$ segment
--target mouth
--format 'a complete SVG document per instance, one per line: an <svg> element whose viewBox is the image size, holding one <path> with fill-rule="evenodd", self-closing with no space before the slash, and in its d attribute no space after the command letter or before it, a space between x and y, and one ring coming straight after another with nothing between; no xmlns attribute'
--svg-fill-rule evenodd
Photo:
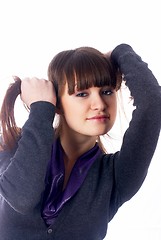
<svg viewBox="0 0 161 240"><path fill-rule="evenodd" d="M99 120L97 121L101 120L99 121L103 120L106 120L110 118L109 114L108 116L106 115L97 115L99 116L95 116L88 118L85 119L88 120Z"/></svg>

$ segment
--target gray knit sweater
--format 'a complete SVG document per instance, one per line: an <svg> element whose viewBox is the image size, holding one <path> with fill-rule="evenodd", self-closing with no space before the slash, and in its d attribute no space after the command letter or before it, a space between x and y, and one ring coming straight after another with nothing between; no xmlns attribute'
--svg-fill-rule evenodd
<svg viewBox="0 0 161 240"><path fill-rule="evenodd" d="M121 70L125 77L126 83L130 90L133 97L136 108L133 113L132 119L124 137L122 146L119 152L112 154L101 155L94 163L88 173L81 187L75 196L66 203L53 226L47 227L41 217L41 207L44 188L45 190L44 180L49 159L50 161L52 144L54 139L52 123L53 123L55 106L46 102L37 102L32 104L29 118L22 128L22 136L15 151L11 152L0 152L0 240L98 240L102 240L106 234L108 223L113 217L121 205L135 194L141 186L145 178L151 160L156 147L161 126L161 95L160 88L154 76L148 67L134 51L130 46L123 44L115 48L112 54L112 60Z"/></svg>

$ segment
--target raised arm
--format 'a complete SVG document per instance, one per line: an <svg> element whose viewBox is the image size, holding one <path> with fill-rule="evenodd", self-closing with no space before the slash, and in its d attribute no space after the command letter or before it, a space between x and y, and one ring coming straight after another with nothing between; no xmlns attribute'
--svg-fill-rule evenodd
<svg viewBox="0 0 161 240"><path fill-rule="evenodd" d="M13 156L6 151L0 151L0 194L9 205L18 212L25 213L35 207L39 202L41 198L41 195L44 189L44 181L47 165L50 158L54 134L53 129L53 122L55 111L54 101L55 97L51 83L43 80L33 79L28 79L22 83L21 90L21 98L30 109L29 118L23 126L20 140Z"/></svg>
<svg viewBox="0 0 161 240"><path fill-rule="evenodd" d="M141 58L137 55L129 45L123 44L115 48L111 55L111 59L124 75L125 80L128 87L134 100L134 104L136 108L133 113L131 121L129 127L125 133L121 149L115 156L115 177L118 188L122 201L123 202L128 200L137 192L145 178L150 163L156 148L161 126L161 88L158 83L152 72L148 68L147 64L143 62Z"/></svg>

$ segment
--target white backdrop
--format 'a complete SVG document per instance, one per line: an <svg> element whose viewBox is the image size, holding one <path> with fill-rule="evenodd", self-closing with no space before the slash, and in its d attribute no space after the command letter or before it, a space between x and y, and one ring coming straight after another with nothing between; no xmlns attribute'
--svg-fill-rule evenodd
<svg viewBox="0 0 161 240"><path fill-rule="evenodd" d="M147 62L161 85L161 69L160 65L161 45L160 22L161 24L160 4L160 0L136 0L134 1L126 0L56 0L0 0L0 102L13 74L22 78L27 76L31 77L34 76L46 78L46 74L48 63L57 52L81 46L92 46L104 52L111 50L117 45L124 42L129 44L142 56L143 60ZM130 201L122 206L115 217L109 225L108 234L107 239L112 240L122 239L127 240L161 240L161 165L160 160L161 148L160 150L161 140L159 140L158 146L149 170L149 173L141 189L135 197ZM24 110L17 109L16 112L18 124L22 125L27 116Z"/></svg>

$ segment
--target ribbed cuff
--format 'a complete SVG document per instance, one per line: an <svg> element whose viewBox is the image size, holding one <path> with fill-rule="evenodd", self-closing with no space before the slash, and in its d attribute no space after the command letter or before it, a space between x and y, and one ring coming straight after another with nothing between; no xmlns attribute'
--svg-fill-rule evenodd
<svg viewBox="0 0 161 240"><path fill-rule="evenodd" d="M30 109L30 118L34 118L43 120L44 121L51 121L51 123L54 119L55 113L55 107L52 103L44 101L37 101L39 102L35 102L31 104Z"/></svg>
<svg viewBox="0 0 161 240"><path fill-rule="evenodd" d="M111 54L111 58L114 63L114 64L118 65L119 64L119 60L122 56L130 53L134 53L134 51L130 45L126 44L121 44L119 45L113 50Z"/></svg>

